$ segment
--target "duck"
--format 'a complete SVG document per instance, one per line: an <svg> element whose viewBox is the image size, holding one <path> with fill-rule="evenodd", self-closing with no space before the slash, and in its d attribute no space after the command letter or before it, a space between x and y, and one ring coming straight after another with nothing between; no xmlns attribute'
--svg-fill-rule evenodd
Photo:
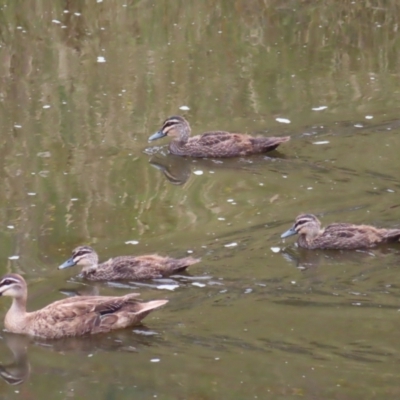
<svg viewBox="0 0 400 400"><path fill-rule="evenodd" d="M26 307L28 291L26 281L21 275L11 273L3 276L0 281L0 296L9 296L13 299L12 304L5 317L5 328L13 333L48 339L56 339L109 332L113 330L126 328L137 324L152 311L166 304L169 300L157 300L146 302L140 302L135 298L140 294L132 293L121 296L78 296L64 299L54 302L39 310L27 312Z"/></svg>
<svg viewBox="0 0 400 400"><path fill-rule="evenodd" d="M183 271L191 265L199 262L201 260L191 257L186 257L178 259L156 255L130 256L119 256L99 264L99 257L95 250L89 246L79 246L72 251L72 256L57 268L63 269L77 265L82 266L81 276L85 279L93 281L132 280L144 280L161 278L179 272Z"/></svg>
<svg viewBox="0 0 400 400"><path fill-rule="evenodd" d="M284 238L297 234L299 235L297 242L300 247L307 249L343 249L350 250L355 249L370 248L384 243L399 242L400 238L400 229L390 229L378 228L368 225L357 225L349 223L332 223L325 228L321 228L321 223L315 215L311 214L301 214L296 217L294 225L280 236Z"/></svg>
<svg viewBox="0 0 400 400"><path fill-rule="evenodd" d="M160 130L149 137L149 142L168 136L173 138L169 145L170 152L175 155L202 158L212 157L213 158L223 158L243 156L268 152L274 150L281 144L290 140L290 136L278 137L256 137L245 134L236 133L232 133L224 131L213 131L204 133L190 138L191 128L188 121L183 116L171 116L165 120Z"/></svg>

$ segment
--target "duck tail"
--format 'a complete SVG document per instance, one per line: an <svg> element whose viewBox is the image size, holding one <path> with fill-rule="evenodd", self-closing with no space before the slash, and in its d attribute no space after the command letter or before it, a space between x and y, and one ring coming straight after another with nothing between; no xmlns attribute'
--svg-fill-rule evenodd
<svg viewBox="0 0 400 400"><path fill-rule="evenodd" d="M393 242L400 241L400 229L387 229L385 235L385 239L390 242Z"/></svg>
<svg viewBox="0 0 400 400"><path fill-rule="evenodd" d="M202 260L191 257L186 257L181 259L176 260L173 266L173 270L174 272L178 272L186 270L189 266L199 262Z"/></svg>
<svg viewBox="0 0 400 400"><path fill-rule="evenodd" d="M287 142L291 139L290 136L285 136L283 137L259 137L252 139L254 140L254 144L258 149L261 152L266 152L274 150L281 144Z"/></svg>

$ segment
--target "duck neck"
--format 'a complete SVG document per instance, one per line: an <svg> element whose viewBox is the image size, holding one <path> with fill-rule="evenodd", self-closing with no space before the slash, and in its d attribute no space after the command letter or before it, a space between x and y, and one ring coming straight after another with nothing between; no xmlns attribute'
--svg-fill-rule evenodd
<svg viewBox="0 0 400 400"><path fill-rule="evenodd" d="M82 273L83 275L87 275L91 274L97 270L98 266L98 262L94 263L90 265L87 265L82 268Z"/></svg>
<svg viewBox="0 0 400 400"><path fill-rule="evenodd" d="M178 143L182 146L186 144L188 141L191 133L191 129L189 125L187 124L183 124L178 127L179 132L178 137L173 141L177 143Z"/></svg>
<svg viewBox="0 0 400 400"><path fill-rule="evenodd" d="M26 307L26 303L27 299L25 295L21 297L14 298L11 306L5 317L5 324L6 328L13 332L17 332L22 330L27 316Z"/></svg>

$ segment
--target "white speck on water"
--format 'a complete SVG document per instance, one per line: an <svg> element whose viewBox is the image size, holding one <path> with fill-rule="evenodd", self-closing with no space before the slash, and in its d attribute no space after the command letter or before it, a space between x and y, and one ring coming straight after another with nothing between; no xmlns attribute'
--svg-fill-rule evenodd
<svg viewBox="0 0 400 400"><path fill-rule="evenodd" d="M134 329L133 331L134 333L146 336L151 336L158 335L158 333L154 331L141 330L139 329Z"/></svg>
<svg viewBox="0 0 400 400"><path fill-rule="evenodd" d="M71 201L74 202L80 200L77 198L71 198Z"/></svg>
<svg viewBox="0 0 400 400"><path fill-rule="evenodd" d="M328 108L327 106L321 106L317 107L313 107L312 110L315 111L320 111L324 110Z"/></svg>
<svg viewBox="0 0 400 400"><path fill-rule="evenodd" d="M296 281L291 281L291 284L295 285L296 283Z"/></svg>
<svg viewBox="0 0 400 400"><path fill-rule="evenodd" d="M292 122L288 119L286 118L278 118L280 117L276 118L276 121L280 123L283 123L288 124Z"/></svg>
<svg viewBox="0 0 400 400"><path fill-rule="evenodd" d="M60 24L61 22L55 19L53 19L52 22L56 24Z"/></svg>
<svg viewBox="0 0 400 400"><path fill-rule="evenodd" d="M313 190L313 187L308 187L307 190Z"/></svg>
<svg viewBox="0 0 400 400"><path fill-rule="evenodd" d="M216 362L217 361L221 359L218 357L215 358Z"/></svg>
<svg viewBox="0 0 400 400"><path fill-rule="evenodd" d="M227 202L234 202L234 199L228 199Z"/></svg>
<svg viewBox="0 0 400 400"><path fill-rule="evenodd" d="M66 13L69 13L69 10L65 10L62 12Z"/></svg>
<svg viewBox="0 0 400 400"><path fill-rule="evenodd" d="M155 288L162 290L167 290L174 291L175 289L179 287L179 285L175 285L171 284L170 285L166 284L161 284L163 285L159 285Z"/></svg>
<svg viewBox="0 0 400 400"><path fill-rule="evenodd" d="M19 256L18 255L14 255L7 258L10 260L18 260L19 258Z"/></svg>
<svg viewBox="0 0 400 400"><path fill-rule="evenodd" d="M223 246L229 248L230 247L234 247L238 245L236 242L231 242L233 243L230 243Z"/></svg>
<svg viewBox="0 0 400 400"><path fill-rule="evenodd" d="M41 108L46 109L52 108L51 107L51 105L45 105Z"/></svg>
<svg viewBox="0 0 400 400"><path fill-rule="evenodd" d="M36 196L36 193L32 192L31 192L26 193L30 196Z"/></svg>
<svg viewBox="0 0 400 400"><path fill-rule="evenodd" d="M373 119L373 116L369 115L367 115L366 117L365 115L365 119Z"/></svg>
<svg viewBox="0 0 400 400"><path fill-rule="evenodd" d="M282 178L286 179L288 177L285 175L283 175Z"/></svg>
<svg viewBox="0 0 400 400"><path fill-rule="evenodd" d="M391 193L395 193L395 191L391 189L387 189L387 192Z"/></svg>
<svg viewBox="0 0 400 400"><path fill-rule="evenodd" d="M97 3L102 3L104 1L102 0L96 0Z"/></svg>
<svg viewBox="0 0 400 400"><path fill-rule="evenodd" d="M133 240L129 240L131 241L126 241L125 244L130 244L135 245L139 244L139 241Z"/></svg>
<svg viewBox="0 0 400 400"><path fill-rule="evenodd" d="M106 61L105 57L101 56L98 56L97 58L97 62L100 63L105 63Z"/></svg>
<svg viewBox="0 0 400 400"><path fill-rule="evenodd" d="M218 292L222 294L227 292L229 290L226 289L224 289ZM399 311L400 311L400 310L399 309Z"/></svg>
<svg viewBox="0 0 400 400"><path fill-rule="evenodd" d="M201 170L195 170L193 173L196 175L203 175L203 171Z"/></svg>
<svg viewBox="0 0 400 400"><path fill-rule="evenodd" d="M80 16L81 14L82 13L75 12L74 15L76 16Z"/></svg>
<svg viewBox="0 0 400 400"><path fill-rule="evenodd" d="M14 125L14 128L18 129L23 127L20 125Z"/></svg>
<svg viewBox="0 0 400 400"><path fill-rule="evenodd" d="M354 125L354 127L359 128L363 128L363 125L358 123Z"/></svg>
<svg viewBox="0 0 400 400"><path fill-rule="evenodd" d="M355 302L357 303L352 303L352 305L357 306L361 306L361 303Z"/></svg>
<svg viewBox="0 0 400 400"><path fill-rule="evenodd" d="M178 108L181 110L186 111L190 110L190 108L188 106L184 105Z"/></svg>
<svg viewBox="0 0 400 400"><path fill-rule="evenodd" d="M88 357L88 358L93 357L93 354L89 354Z"/></svg>
<svg viewBox="0 0 400 400"><path fill-rule="evenodd" d="M193 252L193 250L187 250L188 255L189 254L192 254Z"/></svg>
<svg viewBox="0 0 400 400"><path fill-rule="evenodd" d="M149 361L155 363L160 362L160 359L158 358L153 358L155 359L152 359Z"/></svg>
<svg viewBox="0 0 400 400"><path fill-rule="evenodd" d="M331 142L327 141L316 141L318 142L313 142L313 144L318 145L328 144Z"/></svg>
<svg viewBox="0 0 400 400"><path fill-rule="evenodd" d="M7 228L9 229L13 229L16 228L12 225L8 225Z"/></svg>
<svg viewBox="0 0 400 400"><path fill-rule="evenodd" d="M220 221L224 221L226 219L222 217L218 217L219 222Z"/></svg>
<svg viewBox="0 0 400 400"><path fill-rule="evenodd" d="M277 253L279 253L281 249L279 248L281 247L271 247L272 252Z"/></svg>
<svg viewBox="0 0 400 400"><path fill-rule="evenodd" d="M204 287L207 285L199 282L192 282L192 286L200 287Z"/></svg>
<svg viewBox="0 0 400 400"><path fill-rule="evenodd" d="M244 293L247 294L251 293L253 290L254 289L248 288L246 289L245 289Z"/></svg>
<svg viewBox="0 0 400 400"><path fill-rule="evenodd" d="M41 152L37 153L37 155L38 157L47 158L51 157L51 152L47 151L43 152Z"/></svg>

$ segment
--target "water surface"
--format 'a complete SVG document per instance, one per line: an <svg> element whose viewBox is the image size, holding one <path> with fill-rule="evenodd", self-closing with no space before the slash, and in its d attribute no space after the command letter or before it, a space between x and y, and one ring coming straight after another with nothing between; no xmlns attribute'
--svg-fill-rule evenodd
<svg viewBox="0 0 400 400"><path fill-rule="evenodd" d="M305 398L356 399L398 398L400 348L398 343L399 305L398 264L400 245L350 253L299 250L292 239L279 239L300 212L314 212L325 225L337 221L372 224L384 227L400 228L399 169L400 123L398 117L400 95L398 18L400 10L396 1L376 1L373 6L354 2L209 1L41 2L5 1L0 9L3 23L0 52L0 163L0 239L3 272L19 272L29 281L29 309L33 310L70 294L93 293L120 295L137 290L145 300L168 298L169 304L146 318L144 326L97 337L46 342L1 334L0 359L11 377L0 383L1 397L7 399L26 397L124 399L241 399L245 398L280 399ZM290 135L293 139L269 155L227 160L192 160L168 155L167 139L148 144L147 139L169 115L184 114L196 133L216 129L267 135ZM154 282L89 285L76 277L78 269L56 270L79 244L93 245L104 260L115 255L156 253L182 257L189 252L203 259L188 274ZM9 300L1 299L1 320L9 306ZM279 123L276 118L290 119L290 124Z"/></svg>

